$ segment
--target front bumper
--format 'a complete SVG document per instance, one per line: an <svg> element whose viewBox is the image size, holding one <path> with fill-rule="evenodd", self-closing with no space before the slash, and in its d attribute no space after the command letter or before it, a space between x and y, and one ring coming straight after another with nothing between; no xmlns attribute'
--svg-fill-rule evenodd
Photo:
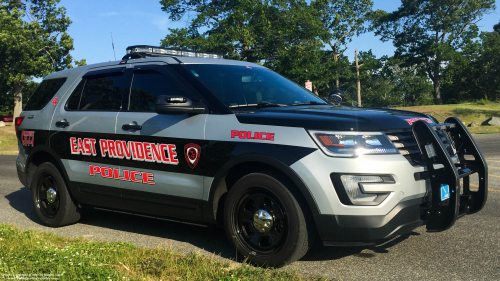
<svg viewBox="0 0 500 281"><path fill-rule="evenodd" d="M314 216L315 221L318 233L325 246L349 246L372 245L379 241L407 233L416 228L424 224L422 217L424 213L424 209L422 206L422 199L411 199L413 200L404 201L400 203L386 215L370 216L329 215L323 215L319 214Z"/></svg>

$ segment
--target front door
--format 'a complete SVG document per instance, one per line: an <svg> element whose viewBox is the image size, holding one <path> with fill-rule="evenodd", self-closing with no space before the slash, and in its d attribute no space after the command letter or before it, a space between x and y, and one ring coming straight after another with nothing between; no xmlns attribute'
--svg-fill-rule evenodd
<svg viewBox="0 0 500 281"><path fill-rule="evenodd" d="M133 72L132 85L129 98L128 107L119 113L117 119L117 134L114 155L121 159L121 175L125 178L120 181L123 199L127 209L132 211L157 215L184 218L191 218L200 213L203 190L203 180L202 171L204 131L206 115L160 115L155 112L155 100L160 95L173 95L180 94L195 100L200 100L180 82L166 64L161 65L135 66Z"/></svg>

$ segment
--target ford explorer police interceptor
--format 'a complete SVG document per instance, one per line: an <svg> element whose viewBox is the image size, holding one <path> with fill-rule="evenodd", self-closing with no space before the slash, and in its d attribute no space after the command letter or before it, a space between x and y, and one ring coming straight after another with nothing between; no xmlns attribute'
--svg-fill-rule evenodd
<svg viewBox="0 0 500 281"><path fill-rule="evenodd" d="M481 211L487 196L487 165L471 135L458 118L448 118L442 125L424 114L397 110L340 106L326 101L279 75L257 64L222 59L221 54L132 45L122 61L83 66L54 73L45 77L15 122L20 152L16 162L19 180L31 190L33 205L41 222L54 228L78 222L85 205L204 224L224 226L229 240L239 253L258 265L279 266L299 259L307 252L316 236L326 245L368 245L405 233L425 224L429 232L449 229L460 216ZM479 188L470 190L469 175L479 173Z"/></svg>

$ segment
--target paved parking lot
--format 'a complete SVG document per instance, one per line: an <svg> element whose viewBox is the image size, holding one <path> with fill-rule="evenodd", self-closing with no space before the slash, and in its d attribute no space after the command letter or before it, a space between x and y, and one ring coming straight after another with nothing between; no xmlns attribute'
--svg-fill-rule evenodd
<svg viewBox="0 0 500 281"><path fill-rule="evenodd" d="M284 268L284 270L294 270L305 276L322 276L347 280L500 280L500 264L498 260L500 256L500 135L492 135L476 136L479 146L488 160L490 185L488 201L485 207L480 213L462 218L448 231L437 233L427 233L423 227L418 228L410 234L373 247L354 247L346 248L324 247L318 242L303 259ZM17 178L15 167L15 156L0 156L0 222L13 224L25 229L37 229L71 237L82 236L92 239L111 241L126 241L140 246L153 247L166 244L174 250L184 253L195 252L220 255L219 259L234 259L235 253L227 241L223 230L215 228L207 228L104 211L96 211L92 215L81 220L78 224L56 229L44 227L38 221L31 205L29 189L23 188ZM473 179L473 184L478 182Z"/></svg>

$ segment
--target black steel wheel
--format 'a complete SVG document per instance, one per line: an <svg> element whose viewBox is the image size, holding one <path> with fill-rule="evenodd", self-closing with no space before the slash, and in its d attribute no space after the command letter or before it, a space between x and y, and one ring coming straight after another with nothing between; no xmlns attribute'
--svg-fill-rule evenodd
<svg viewBox="0 0 500 281"><path fill-rule="evenodd" d="M303 207L289 189L285 186L286 180L274 175L265 173L252 173L238 180L230 190L225 203L224 216L224 222L227 236L240 255L256 265L278 267L300 259L306 253L313 241L313 232L312 221L306 221Z"/></svg>
<svg viewBox="0 0 500 281"><path fill-rule="evenodd" d="M275 253L281 249L286 238L287 232L288 219L281 206L278 200L274 198L273 194L264 189L257 189L248 193L241 199L236 208L237 212L234 213L235 218L234 231L239 237L246 247L253 250L256 254L263 255Z"/></svg>
<svg viewBox="0 0 500 281"><path fill-rule="evenodd" d="M77 204L73 201L67 188L64 180L59 170L53 163L47 162L38 166L35 171L32 179L31 186L32 201L36 214L43 224L53 227L58 227L70 224L75 223L80 219L80 211L77 206Z"/></svg>
<svg viewBox="0 0 500 281"><path fill-rule="evenodd" d="M59 209L60 204L59 195L59 190L57 186L57 183L54 177L48 173L43 173L40 178L37 184L37 203L42 214L47 217L52 218L56 215Z"/></svg>

